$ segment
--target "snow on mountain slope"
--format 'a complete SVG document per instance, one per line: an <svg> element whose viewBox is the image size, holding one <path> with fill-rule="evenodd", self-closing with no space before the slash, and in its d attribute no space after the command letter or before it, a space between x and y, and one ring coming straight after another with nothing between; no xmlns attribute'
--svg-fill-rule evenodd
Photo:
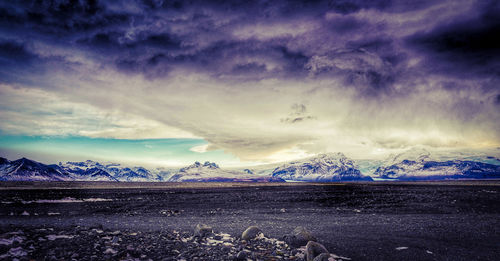
<svg viewBox="0 0 500 261"><path fill-rule="evenodd" d="M123 167L119 164L113 163L102 164L98 162L88 160L84 162L68 162L60 165L67 173L72 173L76 180L81 180L79 179L86 180L111 181L150 181L156 178L149 170L141 167Z"/></svg>
<svg viewBox="0 0 500 261"><path fill-rule="evenodd" d="M435 157L425 150L421 149L414 149L396 155L392 155L375 171L374 176L384 179L409 180L431 180L454 179L473 179L496 178L500 178L500 166L476 161L464 160L442 160L438 157Z"/></svg>
<svg viewBox="0 0 500 261"><path fill-rule="evenodd" d="M10 161L4 158L0 158L0 180L9 181L13 180L20 181L60 181L71 180L72 178L67 175L59 166L55 165L47 165L34 161L25 158L17 159L19 160Z"/></svg>
<svg viewBox="0 0 500 261"><path fill-rule="evenodd" d="M92 161L59 163L59 165L48 165L24 158L18 160L10 161L0 157L0 180L31 181L153 181L157 178L146 169L141 167L136 167L130 168L126 167L122 167L118 164L108 164L104 165L100 163Z"/></svg>
<svg viewBox="0 0 500 261"><path fill-rule="evenodd" d="M487 162L500 162L497 157L474 154L469 158L465 152L458 155L447 153L435 154L423 149L413 149L396 155L392 155L384 161L369 161L363 162L359 165L341 153L322 154L314 157L283 163L276 163L238 169L221 169L217 164L209 162L202 164L198 162L182 169L164 168L148 169L141 167L129 167L114 163L101 163L89 160L84 162L71 162L48 165L24 158L12 161L0 157L0 180L35 181L145 181L169 181L173 182L190 181L211 182L216 181L223 182L238 181L259 182L306 181L319 182L373 180L385 179L394 180L430 180L453 179L482 179L487 178L496 179L500 178L500 164L491 164ZM362 174L360 170L366 172L375 170L369 177Z"/></svg>
<svg viewBox="0 0 500 261"><path fill-rule="evenodd" d="M254 174L258 176L271 176L274 169L284 164L283 162L279 163L271 163L253 166L242 167L236 168L231 168L231 170L242 172L245 172L250 174Z"/></svg>
<svg viewBox="0 0 500 261"><path fill-rule="evenodd" d="M201 164L197 162L190 166L176 170L169 168L158 168L151 171L142 167L127 167L114 163L101 163L88 160L84 162L75 162L59 163L59 165L47 165L26 159L21 159L14 161L10 161L0 157L0 180L33 181L114 181L172 181L176 182L181 181L219 181L221 182L232 181L265 182L284 181L281 179L268 176L260 176L241 171L227 170L220 169L217 164L208 162Z"/></svg>
<svg viewBox="0 0 500 261"><path fill-rule="evenodd" d="M408 160L417 162L421 162L432 159L431 158L431 156L430 152L425 149L416 147L418 148L414 148L410 149L398 154L393 154L389 155L385 161L384 161L382 166L390 166L401 162L404 160Z"/></svg>
<svg viewBox="0 0 500 261"><path fill-rule="evenodd" d="M283 165L276 168L272 173L272 177L279 177L286 180L297 181L316 181L320 182L343 181L361 181L363 180L368 181L373 180L369 177L363 176L357 168L354 161L348 158L343 153L332 153L330 154L321 154L317 156L304 159L283 164Z"/></svg>
<svg viewBox="0 0 500 261"><path fill-rule="evenodd" d="M381 160L371 159L356 159L356 165L357 167L363 175L368 176L372 176L378 167L382 165L382 161Z"/></svg>
<svg viewBox="0 0 500 261"><path fill-rule="evenodd" d="M173 175L168 181L175 182L240 182L244 181L253 182L281 182L285 181L278 177L260 176L254 175L247 172L242 171L230 170L226 170L220 169L218 165L214 163L208 162L202 164L196 161L195 163L187 167L180 169L177 174Z"/></svg>

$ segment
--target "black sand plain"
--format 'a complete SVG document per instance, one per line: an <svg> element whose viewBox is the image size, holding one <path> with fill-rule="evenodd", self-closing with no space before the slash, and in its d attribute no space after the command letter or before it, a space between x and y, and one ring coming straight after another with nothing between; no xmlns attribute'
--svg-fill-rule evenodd
<svg viewBox="0 0 500 261"><path fill-rule="evenodd" d="M357 260L497 260L500 256L500 181L450 181L446 182L342 183L117 183L99 182L0 182L0 233L21 231L30 237L34 232L48 229L55 235L68 231L98 229L106 231L125 231L147 235L160 235L174 230L190 234L197 223L204 223L213 227L215 231L227 233L237 238L248 226L255 225L262 229L266 236L280 239L299 225L309 229L331 253ZM155 260L170 252L155 253L156 249L167 251L168 246L157 246L158 241L148 251L147 255L137 255ZM51 242L54 247L69 247L78 243L69 238L60 243ZM73 259L85 259L93 253L82 250ZM45 254L32 248L33 258L40 259ZM14 246L0 246L1 256ZM125 241L135 239L123 237Z"/></svg>

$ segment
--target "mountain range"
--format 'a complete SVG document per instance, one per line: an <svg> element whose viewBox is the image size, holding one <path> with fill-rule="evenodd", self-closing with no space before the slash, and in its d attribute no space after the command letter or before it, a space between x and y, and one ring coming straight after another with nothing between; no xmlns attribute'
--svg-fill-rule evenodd
<svg viewBox="0 0 500 261"><path fill-rule="evenodd" d="M287 180L299 181L320 182L347 181L370 181L373 179L367 176L363 176L356 166L354 160L347 158L343 153L335 153L331 154L321 154L317 156L304 159L283 164L272 171L272 176L281 178Z"/></svg>
<svg viewBox="0 0 500 261"><path fill-rule="evenodd" d="M444 160L434 156L425 149L412 149L400 154L394 155L390 155L386 161L374 171L373 176L383 179L390 180L432 180L455 179L495 179L500 178L500 166L495 164L469 160Z"/></svg>
<svg viewBox="0 0 500 261"><path fill-rule="evenodd" d="M251 173L245 171L231 170L225 170L220 168L217 164L209 162L202 164L196 161L195 163L187 167L182 168L167 181L174 182L245 182L282 182L286 181L278 177L264 176L255 175Z"/></svg>
<svg viewBox="0 0 500 261"><path fill-rule="evenodd" d="M12 161L0 157L0 181L102 181L145 182L158 181L181 182L322 182L388 180L437 180L460 179L500 179L500 160L493 157L487 157L487 162L467 159L445 159L433 155L424 149L412 149L399 154L393 155L382 161L360 161L360 164L341 153L322 154L312 157L283 163L264 165L251 168L239 169L228 169L220 168L216 163L208 162L203 163L197 162L189 166L178 169L161 168L149 169L141 167L130 167L115 163L101 163L89 160L82 162L71 162L48 165L25 158Z"/></svg>

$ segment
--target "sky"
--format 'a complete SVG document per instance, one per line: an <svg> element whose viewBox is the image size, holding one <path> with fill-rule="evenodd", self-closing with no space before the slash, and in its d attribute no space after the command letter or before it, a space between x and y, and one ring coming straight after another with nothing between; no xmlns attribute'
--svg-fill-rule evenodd
<svg viewBox="0 0 500 261"><path fill-rule="evenodd" d="M98 159L170 166L205 160L214 161L223 166L249 165L290 160L330 152L342 152L353 158L380 158L388 154L417 146L440 150L500 151L500 2L485 0L416 1L402 0L256 1L163 1L146 0L97 1L0 1L0 155L12 159L23 156L50 163L68 160Z"/></svg>

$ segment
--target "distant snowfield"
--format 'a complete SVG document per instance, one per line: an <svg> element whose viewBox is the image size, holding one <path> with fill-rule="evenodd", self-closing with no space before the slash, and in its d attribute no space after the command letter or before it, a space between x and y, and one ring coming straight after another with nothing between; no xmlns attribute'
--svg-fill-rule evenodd
<svg viewBox="0 0 500 261"><path fill-rule="evenodd" d="M21 201L22 204L43 203L73 203L92 202L99 202L112 201L112 199L98 198L97 198L77 199L69 197L65 197L67 198L59 199L43 199L31 201Z"/></svg>
<svg viewBox="0 0 500 261"><path fill-rule="evenodd" d="M491 156L479 155L471 156L457 155L453 156L432 153L422 148L413 148L399 154L391 155L386 160L354 160L339 152L322 154L302 159L286 162L269 164L245 168L220 168L216 163L208 162L202 163L198 162L179 169L171 168L163 168L149 169L139 166L123 166L117 163L100 163L89 160L82 162L71 162L48 165L24 158L12 161L0 157L0 181L86 181L141 182L295 182L299 181L306 182L376 181L444 180L453 179L500 179L500 160L497 155ZM54 200L33 201L28 203L67 203L101 201L102 199L62 199Z"/></svg>
<svg viewBox="0 0 500 261"><path fill-rule="evenodd" d="M398 179L390 179L382 178L372 177L373 181L398 181Z"/></svg>

